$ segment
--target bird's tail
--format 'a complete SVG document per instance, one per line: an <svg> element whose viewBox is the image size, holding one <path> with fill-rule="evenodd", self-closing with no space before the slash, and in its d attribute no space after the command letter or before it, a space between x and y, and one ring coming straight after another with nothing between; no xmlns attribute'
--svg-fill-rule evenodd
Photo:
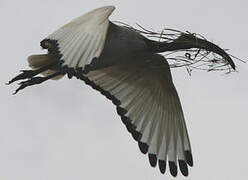
<svg viewBox="0 0 248 180"><path fill-rule="evenodd" d="M20 87L16 90L14 94L15 94L20 90L32 85L39 84L45 81L50 79L57 80L63 77L65 75L58 70L58 66L59 62L54 58L52 54L42 54L38 55L33 55L29 56L27 60L32 70L22 70L21 73L9 81L7 84L10 84L16 81L22 80L26 80L19 83ZM44 77L36 76L41 73Z"/></svg>
<svg viewBox="0 0 248 180"><path fill-rule="evenodd" d="M30 66L33 70L37 70L43 67L47 66L53 62L54 60L53 61L53 56L50 54L41 54L37 55L33 55L29 56L27 60L29 64L29 68ZM52 66L51 68L46 70L40 73L42 74L42 75L46 77L53 74L57 72ZM63 75L60 75L56 76L50 79L56 80L60 79L64 76Z"/></svg>

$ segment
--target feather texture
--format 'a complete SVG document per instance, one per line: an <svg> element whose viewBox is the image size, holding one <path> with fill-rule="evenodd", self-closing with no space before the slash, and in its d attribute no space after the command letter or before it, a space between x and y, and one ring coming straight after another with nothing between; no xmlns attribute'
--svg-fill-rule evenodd
<svg viewBox="0 0 248 180"><path fill-rule="evenodd" d="M150 54L149 57L151 61L137 61L132 63L117 65L97 70L90 71L88 74L84 75L91 82L99 87L98 90L107 92L121 102L118 104L117 111L128 130L132 135L138 142L142 153L148 153L151 166L155 167L159 160L160 171L164 173L167 159L169 162L170 171L174 177L177 175L177 161L180 160L180 168L186 176L187 172L185 165L187 161L185 154L185 152L191 152L191 148L180 102L175 88L172 81L168 64L162 56L157 54Z"/></svg>
<svg viewBox="0 0 248 180"><path fill-rule="evenodd" d="M47 48L53 54L53 49L57 49L55 53L60 53L60 60L62 61L62 65L67 67L76 69L79 68L85 69L85 66L91 63L93 59L99 57L104 47L106 37L109 24L108 18L115 9L113 6L104 6L106 7L99 8L89 12L73 20L56 31L50 35L45 39L41 43L43 48ZM57 46L54 48L48 48L51 46ZM53 44L50 42L57 42Z"/></svg>

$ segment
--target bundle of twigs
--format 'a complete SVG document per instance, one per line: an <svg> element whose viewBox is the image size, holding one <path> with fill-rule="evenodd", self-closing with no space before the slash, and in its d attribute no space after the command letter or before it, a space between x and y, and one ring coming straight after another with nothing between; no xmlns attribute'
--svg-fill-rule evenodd
<svg viewBox="0 0 248 180"><path fill-rule="evenodd" d="M199 34L193 33L186 31L185 32L173 29L166 28L162 30L157 32L152 30L147 29L138 24L137 23L138 28L134 28L134 27L122 22L115 22L127 28L129 28L149 38L151 38L157 41L170 42L176 41L179 39L186 38L183 40L187 43L197 43L197 40L199 40L206 43L205 48L196 47L198 48L187 48L169 52L165 53L161 53L165 56L169 63L171 68L186 67L187 72L190 74L194 70L217 71L221 71L226 73L230 73L236 71L230 64L227 60L225 56L221 55L213 48L219 48L218 46L208 41L206 38ZM228 53L227 54L228 49L219 49L233 59L243 62L246 62L244 61ZM213 46L208 48L206 45ZM195 40L194 41L189 42L191 40Z"/></svg>

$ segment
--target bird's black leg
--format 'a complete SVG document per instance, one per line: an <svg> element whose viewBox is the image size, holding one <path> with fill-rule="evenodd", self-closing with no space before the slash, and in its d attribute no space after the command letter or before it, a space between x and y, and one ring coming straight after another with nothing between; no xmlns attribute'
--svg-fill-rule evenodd
<svg viewBox="0 0 248 180"><path fill-rule="evenodd" d="M8 85L14 82L19 80L31 78L40 73L39 72L38 70L21 70L22 73L18 75L12 79L7 83L6 84Z"/></svg>
<svg viewBox="0 0 248 180"><path fill-rule="evenodd" d="M28 79L32 78L40 73L45 71L54 66L58 63L56 62L54 62L52 63L40 68L41 69L33 70L24 70L20 71L23 72L12 79L7 83L6 84L8 85L16 81L24 79Z"/></svg>
<svg viewBox="0 0 248 180"><path fill-rule="evenodd" d="M61 72L57 72L55 73L45 77L34 77L26 81L23 81L19 83L20 87L17 89L16 90L13 94L15 94L19 91L29 86L42 83L43 82L59 75L61 75Z"/></svg>

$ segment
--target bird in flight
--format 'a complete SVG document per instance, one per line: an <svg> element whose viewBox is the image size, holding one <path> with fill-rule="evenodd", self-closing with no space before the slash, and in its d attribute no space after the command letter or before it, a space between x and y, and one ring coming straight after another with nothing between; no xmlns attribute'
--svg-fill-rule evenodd
<svg viewBox="0 0 248 180"><path fill-rule="evenodd" d="M213 52L221 56L231 68L235 69L235 64L227 53L222 49L216 45L204 39L188 34L183 33L171 42L151 40L135 30L117 24L110 21L109 17L116 7L111 6L105 6L91 11L75 19L63 26L40 42L41 47L47 50L47 54L33 55L29 56L27 60L32 70L23 70L20 74L9 81L9 85L15 81L24 80L19 83L19 87L15 93L29 86L39 84L50 79L57 80L66 75L70 78L75 77L84 82L111 100L116 107L117 112L128 131L137 143L140 150L143 154L148 154L148 158L151 166L154 167L158 166L161 173L165 173L167 165L172 176L177 176L179 168L183 176L188 176L188 166L193 166L192 152L182 107L176 89L173 83L170 68L166 58L159 53L197 48ZM44 76L36 76L40 74Z"/></svg>

